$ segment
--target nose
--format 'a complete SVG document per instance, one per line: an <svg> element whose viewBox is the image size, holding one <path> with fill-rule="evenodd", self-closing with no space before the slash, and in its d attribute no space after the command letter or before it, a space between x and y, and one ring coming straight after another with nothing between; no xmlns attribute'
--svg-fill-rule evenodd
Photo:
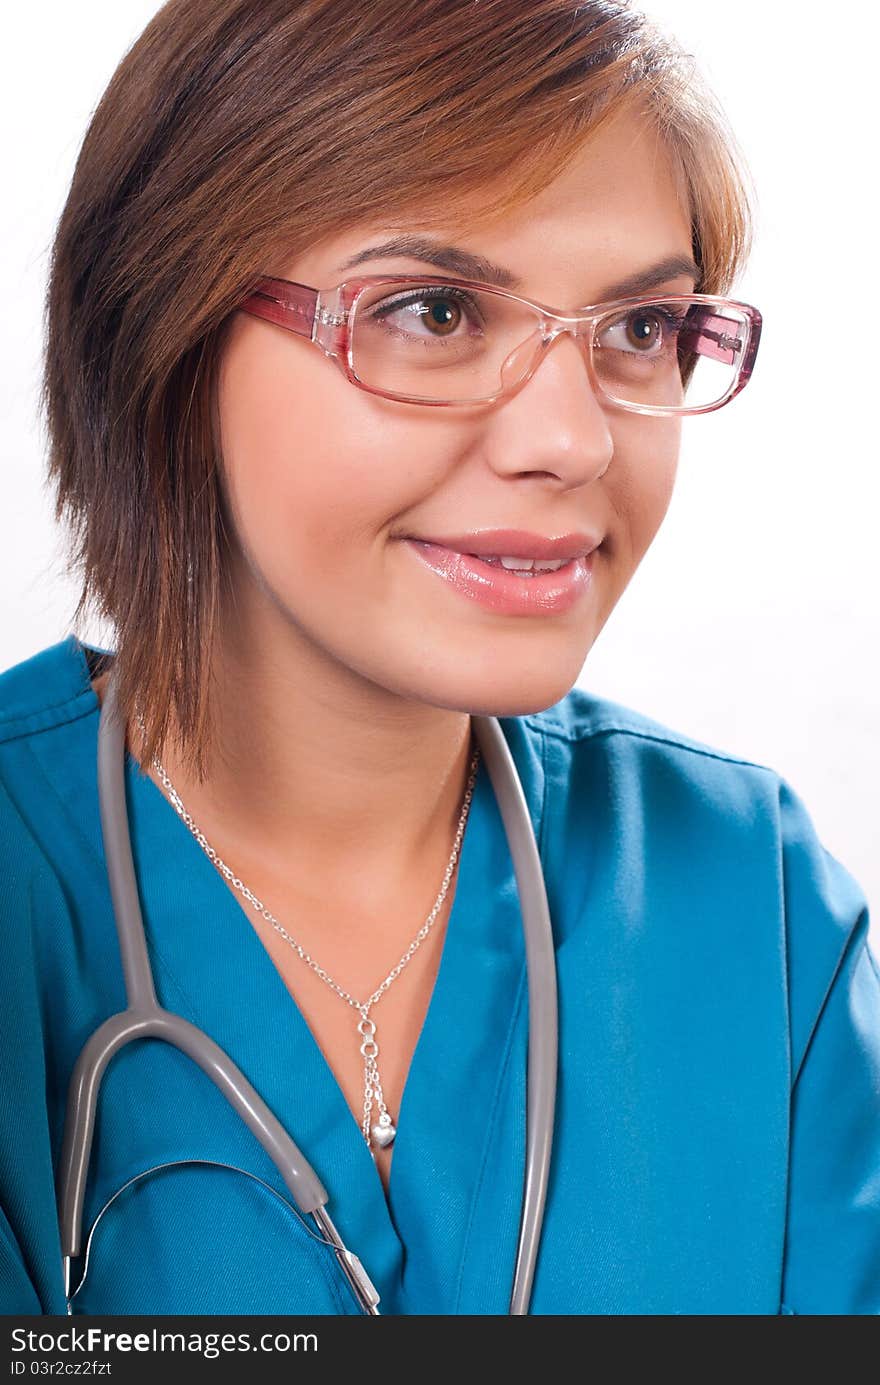
<svg viewBox="0 0 880 1385"><path fill-rule="evenodd" d="M582 485L602 477L613 458L613 436L607 411L593 386L588 367L589 342L563 329L549 341L533 338L508 356L501 373L503 382L520 376L527 360L534 358L525 378L498 401L493 411L495 430L492 443L497 469L506 473L524 472L555 477L567 488Z"/></svg>

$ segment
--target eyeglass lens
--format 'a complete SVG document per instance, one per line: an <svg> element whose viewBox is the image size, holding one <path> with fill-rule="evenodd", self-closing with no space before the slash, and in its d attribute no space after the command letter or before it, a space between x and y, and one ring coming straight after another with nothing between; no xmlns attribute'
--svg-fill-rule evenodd
<svg viewBox="0 0 880 1385"><path fill-rule="evenodd" d="M428 400L466 402L489 398L518 383L525 375L541 343L540 319L532 309L498 293L450 286L426 285L414 279L411 285L376 286L363 290L356 303L351 341L352 365L358 378L374 388ZM693 302L646 302L604 316L593 330L593 364L600 385L610 399L623 404L700 409L722 400L735 384L748 341L749 323L745 314L733 308Z"/></svg>

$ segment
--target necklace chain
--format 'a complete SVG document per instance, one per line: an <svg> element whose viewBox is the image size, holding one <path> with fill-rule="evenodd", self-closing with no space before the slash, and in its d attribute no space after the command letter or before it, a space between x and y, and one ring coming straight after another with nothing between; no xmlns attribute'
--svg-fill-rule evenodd
<svg viewBox="0 0 880 1385"><path fill-rule="evenodd" d="M375 1038L376 1026L368 1014L404 969L429 933L446 898L458 857L471 803L478 766L480 751L476 748L471 759L468 781L451 854L445 870L440 891L426 920L401 958L367 1000L359 1001L335 981L290 934L261 901L219 856L187 810L158 757L153 757L152 764L160 778L176 811L217 869L235 889L240 892L318 977L360 1015L356 1031L360 1039L359 1051L364 1060L364 1097L362 1131L368 1149L373 1152L372 1139L382 1148L393 1143L396 1129L386 1105L377 1063L379 1047ZM379 1112L378 1124L370 1126L374 1099ZM136 712L136 718L143 735L146 730L141 712Z"/></svg>

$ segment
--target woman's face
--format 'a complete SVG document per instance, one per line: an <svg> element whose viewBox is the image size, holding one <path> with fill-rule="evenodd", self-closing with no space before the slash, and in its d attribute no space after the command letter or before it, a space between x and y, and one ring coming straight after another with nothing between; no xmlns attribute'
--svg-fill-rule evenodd
<svg viewBox="0 0 880 1385"><path fill-rule="evenodd" d="M249 628L277 635L278 622L296 668L305 649L311 677L316 654L331 676L370 684L405 699L473 713L520 716L551 706L574 685L592 645L658 530L671 498L680 440L680 420L627 413L601 402L591 389L582 345L566 335L554 341L531 380L493 405L435 408L384 399L350 385L335 364L306 339L244 312L234 317L221 362L217 399L224 486L242 562L235 567L237 605L251 617ZM564 310L609 299L608 287L675 254L691 258L691 229L662 146L644 122L629 114L609 125L531 202L463 236L457 221L429 233L438 244L460 246L511 270L521 281L518 293ZM428 541L493 529L517 529L550 538L577 532L601 540L590 561L591 579L565 609L497 610L465 593L424 563L405 535ZM354 274L445 272L404 255L368 260L351 270L339 269L346 259L402 230L399 217L392 226L374 223L346 231L287 263L264 266L264 272L316 287L329 287ZM695 278L679 273L649 291L692 292Z"/></svg>

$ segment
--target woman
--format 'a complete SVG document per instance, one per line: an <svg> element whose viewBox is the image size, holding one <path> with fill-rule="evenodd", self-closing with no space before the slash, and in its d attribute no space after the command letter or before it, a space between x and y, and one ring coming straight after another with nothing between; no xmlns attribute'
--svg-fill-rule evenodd
<svg viewBox="0 0 880 1385"><path fill-rule="evenodd" d="M499 717L540 848L556 952L560 1054L549 1182L531 1313L874 1313L880 1310L880 992L861 889L819 842L803 804L779 775L573 686L589 651L655 535L671 499L683 416L728 403L749 379L761 331L759 311L728 296L748 250L750 214L733 144L719 111L675 46L624 3L443 4L171 0L122 61L90 124L57 233L48 298L45 394L53 482L84 583L75 621L91 602L117 629L113 650L69 636L0 677L4 972L0 1300L10 1314L66 1311L55 1198L70 1077L83 1043L125 1000L95 779L99 720L111 678L126 737L126 789L134 860L158 1000L218 1042L300 1146L329 1192L328 1211L392 1314L508 1313L525 1168L528 1000L521 912L509 844L470 718ZM102 1083L83 1217L90 1248L71 1268L72 1309L86 1313L359 1313L332 1251L296 1216L276 1167L212 1083L180 1051L149 1038L118 1053Z"/></svg>

